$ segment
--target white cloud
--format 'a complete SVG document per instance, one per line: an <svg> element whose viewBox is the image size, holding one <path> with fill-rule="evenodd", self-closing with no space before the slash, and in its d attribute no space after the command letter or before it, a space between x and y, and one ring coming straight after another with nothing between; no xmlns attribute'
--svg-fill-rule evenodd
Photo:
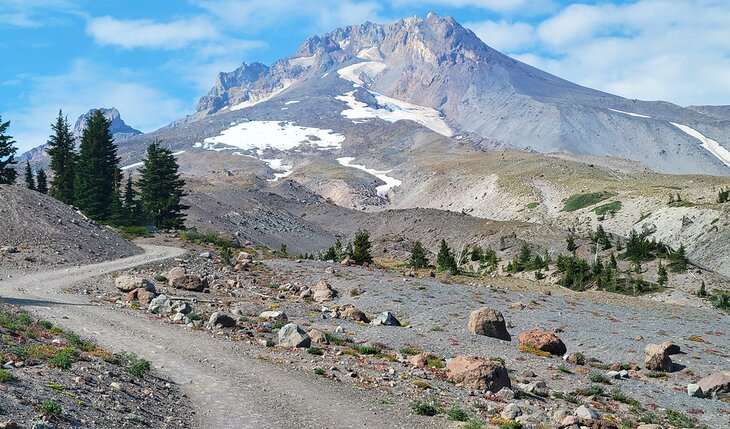
<svg viewBox="0 0 730 429"><path fill-rule="evenodd" d="M511 23L504 20L498 21L489 21L469 23L465 23L464 26L471 29L478 37L488 45L498 50L506 52L514 52L521 51L532 46L536 40L536 36L534 27L528 23L520 22Z"/></svg>
<svg viewBox="0 0 730 429"><path fill-rule="evenodd" d="M98 68L84 60L76 60L67 74L31 78L24 83L28 88L24 102L25 108L19 110L12 115L12 130L21 152L45 143L51 131L50 126L61 108L72 123L78 116L92 108L103 107L116 107L120 112L124 121L133 127L145 132L152 131L184 116L189 110L186 102L170 96L151 86L139 82L136 75L128 71L116 70L113 74L108 70Z"/></svg>
<svg viewBox="0 0 730 429"><path fill-rule="evenodd" d="M251 0L242 2L237 0L194 0L195 3L224 22L235 27L240 32L258 33L265 30L275 24L279 26L296 21L298 26L303 26L311 32L316 33L333 30L335 27L353 24L359 24L367 20L377 21L380 17L379 13L382 9L380 2L373 0L324 0L304 3L300 0Z"/></svg>
<svg viewBox="0 0 730 429"><path fill-rule="evenodd" d="M160 23L145 19L139 20L119 20L109 16L91 18L87 24L87 33L92 36L97 43L104 45L113 45L128 49L140 48L177 49L198 41L214 39L219 35L215 27L206 19L201 17L197 18L176 20L166 23Z"/></svg>
<svg viewBox="0 0 730 429"><path fill-rule="evenodd" d="M425 6L430 5L457 8L471 7L489 10L504 13L516 13L520 15L529 16L538 15L555 10L557 6L555 2L551 0L393 0L392 3L397 6Z"/></svg>

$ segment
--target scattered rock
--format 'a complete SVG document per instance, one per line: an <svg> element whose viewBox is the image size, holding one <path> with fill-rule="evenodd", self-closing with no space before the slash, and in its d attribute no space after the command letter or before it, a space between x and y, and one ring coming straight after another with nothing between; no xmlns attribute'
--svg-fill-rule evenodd
<svg viewBox="0 0 730 429"><path fill-rule="evenodd" d="M565 344L552 332L528 331L520 334L518 338L519 344L530 346L549 353L560 356L564 355L567 351Z"/></svg>
<svg viewBox="0 0 730 429"><path fill-rule="evenodd" d="M584 419L591 419L595 420L599 419L599 415L597 411L585 405L581 405L576 409L574 413L576 417Z"/></svg>
<svg viewBox="0 0 730 429"><path fill-rule="evenodd" d="M656 424L641 424L643 425L639 425L636 429L664 429L664 427L660 425Z"/></svg>
<svg viewBox="0 0 730 429"><path fill-rule="evenodd" d="M386 311L378 315L371 323L372 325L381 326L401 326L400 321L391 313Z"/></svg>
<svg viewBox="0 0 730 429"><path fill-rule="evenodd" d="M308 334L297 325L298 324L290 323L280 329L278 333L278 344L281 346L287 347L306 348L311 346L311 339Z"/></svg>
<svg viewBox="0 0 730 429"><path fill-rule="evenodd" d="M325 268L325 273L328 274L335 274L335 269L333 267L329 266Z"/></svg>
<svg viewBox="0 0 730 429"><path fill-rule="evenodd" d="M225 313L221 312L214 312L211 316L209 320L209 324L211 327L220 326L226 328L232 327L236 326L236 320L231 316Z"/></svg>
<svg viewBox="0 0 730 429"><path fill-rule="evenodd" d="M270 310L261 312L258 317L263 320L276 321L288 321L288 316L282 311Z"/></svg>
<svg viewBox="0 0 730 429"><path fill-rule="evenodd" d="M644 366L648 369L654 371L659 371L670 372L673 366L672 362L663 346L654 344L650 344L645 347Z"/></svg>
<svg viewBox="0 0 730 429"><path fill-rule="evenodd" d="M668 355L673 355L680 354L681 352L680 346L668 341L666 341L661 344L661 347L665 349L665 353Z"/></svg>
<svg viewBox="0 0 730 429"><path fill-rule="evenodd" d="M325 333L317 329L311 329L308 334L310 338L312 343L325 345L329 344L329 342L327 338Z"/></svg>
<svg viewBox="0 0 730 429"><path fill-rule="evenodd" d="M157 296L155 292L152 292L146 289L141 288L137 288L127 294L126 299L129 303L137 301L142 305L149 305L153 299Z"/></svg>
<svg viewBox="0 0 730 429"><path fill-rule="evenodd" d="M506 405L500 415L502 418L506 419L513 420L517 417L522 414L522 410L518 405L514 403L509 403L511 404Z"/></svg>
<svg viewBox="0 0 730 429"><path fill-rule="evenodd" d="M708 398L719 399L730 397L730 371L721 371L704 378L697 383L702 391L704 397Z"/></svg>
<svg viewBox="0 0 730 429"><path fill-rule="evenodd" d="M337 292L325 281L321 281L312 288L313 292L313 297L314 301L318 302L322 302L330 300L337 296Z"/></svg>
<svg viewBox="0 0 730 429"><path fill-rule="evenodd" d="M349 258L345 258L339 263L343 266L349 266L354 264L354 262L353 260Z"/></svg>
<svg viewBox="0 0 730 429"><path fill-rule="evenodd" d="M418 354L411 357L408 361L414 366L420 367L422 368L427 366L429 360L438 359L437 355L427 352L423 352Z"/></svg>
<svg viewBox="0 0 730 429"><path fill-rule="evenodd" d="M201 276L188 274L184 267L175 267L168 272L167 276L169 286L170 286L176 289L181 289L189 291L201 292L208 288L208 284L207 279L202 278Z"/></svg>
<svg viewBox="0 0 730 429"><path fill-rule="evenodd" d="M155 288L153 283L146 279L139 277L124 275L115 278L115 284L116 288L122 292L127 293L140 288L153 292L155 292Z"/></svg>
<svg viewBox="0 0 730 429"><path fill-rule="evenodd" d="M152 313L159 314L167 314L172 312L172 303L170 299L166 295L162 294L153 299L150 303L148 307L148 311Z"/></svg>
<svg viewBox="0 0 730 429"><path fill-rule="evenodd" d="M583 354L576 353L572 353L568 355L563 358L568 362L575 365L585 365L585 358Z"/></svg>
<svg viewBox="0 0 730 429"><path fill-rule="evenodd" d="M357 322L369 323L370 321L364 312L363 312L352 305L346 304L340 308L338 313L340 317L356 321Z"/></svg>
<svg viewBox="0 0 730 429"><path fill-rule="evenodd" d="M455 383L461 384L467 387L471 388L496 392L505 387L511 387L511 383L506 369L502 363L484 358L460 355L450 360L447 365L447 377Z"/></svg>
<svg viewBox="0 0 730 429"><path fill-rule="evenodd" d="M0 247L0 253L4 253L9 254L19 253L19 251L16 247L12 246L2 246L4 247Z"/></svg>
<svg viewBox="0 0 730 429"><path fill-rule="evenodd" d="M239 252L237 259L238 262L246 262L248 263L253 262L253 256L247 252Z"/></svg>
<svg viewBox="0 0 730 429"><path fill-rule="evenodd" d="M468 331L478 335L482 335L503 340L510 341L511 337L507 330L504 318L501 312L497 311L497 310L485 307L471 312L468 322Z"/></svg>
<svg viewBox="0 0 730 429"><path fill-rule="evenodd" d="M211 259L212 257L212 253L208 251L204 252L203 252L198 256L201 258L207 259Z"/></svg>
<svg viewBox="0 0 730 429"><path fill-rule="evenodd" d="M705 397L704 393L698 383L689 383L687 387L687 391L689 396L692 397L703 398Z"/></svg>

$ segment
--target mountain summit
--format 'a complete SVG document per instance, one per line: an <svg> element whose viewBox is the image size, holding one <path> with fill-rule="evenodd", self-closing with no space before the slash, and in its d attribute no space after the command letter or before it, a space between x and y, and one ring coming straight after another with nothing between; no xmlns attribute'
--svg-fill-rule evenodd
<svg viewBox="0 0 730 429"><path fill-rule="evenodd" d="M115 107L109 108L98 108L110 123L109 130L117 142L130 137L142 134L142 132L127 125L122 119L120 113ZM76 121L72 131L78 140L80 140L84 130L86 127L86 123L96 109L91 109L86 113L81 115Z"/></svg>
<svg viewBox="0 0 730 429"><path fill-rule="evenodd" d="M730 174L730 153L720 142L730 142L730 126L714 116L668 103L631 100L575 84L508 57L491 48L452 18L429 14L427 18L413 17L384 25L369 23L342 28L321 36L314 36L305 41L293 56L276 61L270 67L259 63L245 64L232 72L219 74L215 87L198 103L197 118L226 111L245 109L276 98L287 92L302 94L324 92L334 98L343 97L342 86L327 79L337 77L355 84L354 101L378 108L375 94L437 111L455 134L467 132L515 149L543 152L561 152L589 156L610 156L638 161L660 172Z"/></svg>

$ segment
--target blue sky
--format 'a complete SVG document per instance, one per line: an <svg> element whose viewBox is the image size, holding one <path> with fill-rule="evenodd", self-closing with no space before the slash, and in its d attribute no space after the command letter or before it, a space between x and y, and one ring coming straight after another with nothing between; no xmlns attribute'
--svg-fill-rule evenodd
<svg viewBox="0 0 730 429"><path fill-rule="evenodd" d="M571 2L555 0L200 0L76 0L0 0L0 116L12 122L10 129L22 151L44 143L59 107L72 119L93 107L118 107L126 122L146 133L194 111L196 100L210 89L218 71L230 71L244 61L269 63L294 52L302 41L314 34L322 34L340 26L368 21L389 22L411 15L425 16L429 11L454 16L459 22L475 31L486 43L521 60L578 83L632 98L665 100L681 104L730 104L730 2L723 0L629 0Z"/></svg>

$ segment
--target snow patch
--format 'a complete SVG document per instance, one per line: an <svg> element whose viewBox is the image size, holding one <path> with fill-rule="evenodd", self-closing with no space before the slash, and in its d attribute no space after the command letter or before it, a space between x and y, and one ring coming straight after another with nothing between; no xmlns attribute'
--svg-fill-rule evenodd
<svg viewBox="0 0 730 429"><path fill-rule="evenodd" d="M371 61L367 62L357 63L337 70L338 75L344 79L352 82L357 86L365 85L361 79L361 76L365 75L372 80L384 71L387 67L384 63L376 61Z"/></svg>
<svg viewBox="0 0 730 429"><path fill-rule="evenodd" d="M388 121L393 123L402 120L408 120L413 121L434 131L449 138L453 133L441 115L437 110L409 103L389 97L370 91L377 100L379 108L370 107L366 103L358 101L355 97L355 91L351 91L343 95L335 97L338 100L343 101L348 104L349 109L344 110L340 113L345 117L351 120L377 118Z"/></svg>
<svg viewBox="0 0 730 429"><path fill-rule="evenodd" d="M124 171L140 167L144 165L144 162L138 162L123 167L120 169ZM177 156L186 152L187 151L183 150L181 151L175 152L171 155L176 156Z"/></svg>
<svg viewBox="0 0 730 429"><path fill-rule="evenodd" d="M336 149L341 148L341 143L346 139L343 135L336 133L332 130L298 126L289 121L251 121L236 125L221 132L220 136L206 138L201 146L208 150L228 150L234 148L245 150L255 150L260 154L266 149L272 149L284 151L293 149L303 144L314 146L321 150ZM229 146L222 148L218 145Z"/></svg>
<svg viewBox="0 0 730 429"><path fill-rule="evenodd" d="M353 157L343 157L341 158L337 158L338 163L344 166L358 169L366 172L376 177L386 183L383 185L377 186L376 189L377 194L382 197L387 197L388 192L393 188L401 185L402 181L386 174L389 173L393 170L382 171L371 169L363 165L356 164L352 164L355 158Z"/></svg>
<svg viewBox="0 0 730 429"><path fill-rule="evenodd" d="M270 182L275 182L282 178L287 177L293 173L293 165L283 164L283 159L259 159L268 165L271 169L275 171L274 175L274 179L266 179Z"/></svg>
<svg viewBox="0 0 730 429"><path fill-rule="evenodd" d="M288 101L283 104L287 105L290 105L300 103L300 101L298 100L290 100L292 101Z"/></svg>
<svg viewBox="0 0 730 429"><path fill-rule="evenodd" d="M645 118L650 118L652 117L640 114L628 112L609 108L611 111L627 115L634 117Z"/></svg>
<svg viewBox="0 0 730 429"><path fill-rule="evenodd" d="M705 136L698 131L688 126L672 122L670 123L685 133L695 138L701 142L701 146L717 158L727 166L730 167L730 152L716 141Z"/></svg>

